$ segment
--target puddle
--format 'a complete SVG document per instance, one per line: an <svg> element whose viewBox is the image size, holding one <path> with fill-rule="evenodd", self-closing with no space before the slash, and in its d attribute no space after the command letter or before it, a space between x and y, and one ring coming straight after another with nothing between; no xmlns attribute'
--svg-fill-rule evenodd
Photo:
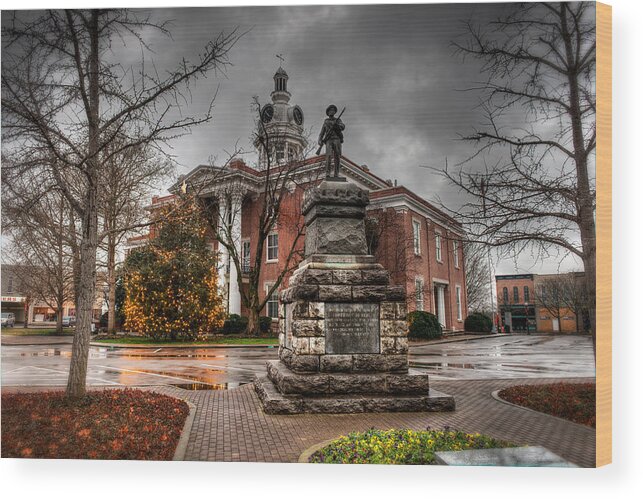
<svg viewBox="0 0 643 499"><path fill-rule="evenodd" d="M29 353L21 353L20 356L25 357L49 357L58 356L66 358L71 358L71 351L67 350L55 349L48 349L40 351Z"/></svg>
<svg viewBox="0 0 643 499"><path fill-rule="evenodd" d="M197 390L226 390L240 386L246 383L224 383L218 384L196 383L189 383L185 384L172 384L172 386L186 390L192 391Z"/></svg>
<svg viewBox="0 0 643 499"><path fill-rule="evenodd" d="M447 368L470 369L476 369L476 366L472 364L468 364L462 363L463 364L453 363L448 363L434 362L432 363L410 363L409 366L417 368L440 369Z"/></svg>

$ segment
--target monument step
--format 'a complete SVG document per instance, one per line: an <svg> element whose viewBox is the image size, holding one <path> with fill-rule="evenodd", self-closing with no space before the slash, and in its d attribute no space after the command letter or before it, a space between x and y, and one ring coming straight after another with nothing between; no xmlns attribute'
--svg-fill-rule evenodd
<svg viewBox="0 0 643 499"><path fill-rule="evenodd" d="M254 386L264 411L269 414L277 414L290 415L306 413L345 414L352 413L387 412L446 412L455 410L455 399L451 396L429 388L428 395L377 395L369 394L359 395L355 394L320 396L286 395L279 392L273 383L265 376L256 376L254 382Z"/></svg>
<svg viewBox="0 0 643 499"><path fill-rule="evenodd" d="M345 373L295 373L280 361L267 361L267 375L280 392L287 394L318 395L355 393L356 394L400 394L427 395L429 388L429 379L427 374L402 374L380 373L363 374Z"/></svg>

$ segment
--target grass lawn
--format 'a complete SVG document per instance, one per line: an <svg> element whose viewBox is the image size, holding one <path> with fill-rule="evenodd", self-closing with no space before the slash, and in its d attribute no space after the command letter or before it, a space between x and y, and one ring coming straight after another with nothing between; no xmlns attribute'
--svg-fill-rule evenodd
<svg viewBox="0 0 643 499"><path fill-rule="evenodd" d="M347 436L343 436L313 454L309 461L315 463L360 464L435 464L435 452L506 447L516 447L513 444L478 434L468 434L460 431L446 430L428 430L424 431L404 430L378 430L372 429L366 432L351 433Z"/></svg>
<svg viewBox="0 0 643 499"><path fill-rule="evenodd" d="M90 392L83 399L76 401L67 400L62 392L2 394L2 457L89 459L105 459L172 460L189 408L184 401L151 392L125 389L121 390L106 390Z"/></svg>
<svg viewBox="0 0 643 499"><path fill-rule="evenodd" d="M70 328L64 328L62 335L56 333L55 328L2 328L1 334L5 336L33 336L31 335L40 336L74 336L74 329Z"/></svg>
<svg viewBox="0 0 643 499"><path fill-rule="evenodd" d="M594 383L555 383L542 385L524 385L514 386L501 390L498 394L501 398L509 402L574 422L595 428L596 424L596 387Z"/></svg>
<svg viewBox="0 0 643 499"><path fill-rule="evenodd" d="M188 346L215 345L265 345L278 345L278 338L272 337L251 337L253 338L227 337L211 338L206 340L198 341L185 341L155 340L151 338L143 337L135 337L130 336L111 339L97 339L92 341L98 343L103 343L131 345L165 345Z"/></svg>

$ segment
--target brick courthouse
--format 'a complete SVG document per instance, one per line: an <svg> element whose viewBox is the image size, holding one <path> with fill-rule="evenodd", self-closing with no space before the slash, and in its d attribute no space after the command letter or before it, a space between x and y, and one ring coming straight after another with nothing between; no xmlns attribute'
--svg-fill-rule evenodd
<svg viewBox="0 0 643 499"><path fill-rule="evenodd" d="M447 331L463 329L467 310L462 240L464 233L459 223L405 187L396 185L373 174L368 168L342 156L340 174L369 192L370 203L367 208L367 234L370 250L391 274L391 284L402 285L406 288L409 311L422 310L436 314ZM272 165L297 162L292 187L282 200L280 221L266 240L264 261L260 279L263 296L279 275L296 235L296 224L302 224L301 205L304 189L323 178L326 159L322 155L299 161L307 146L303 125L304 119L303 110L298 106L289 104L291 95L287 88L288 74L280 67L274 77L275 84L270 103L262 107L261 116L266 132L275 136ZM212 198L221 213L227 213L232 235L237 242L237 254L242 255L242 269L248 269L255 256L258 211L262 206L261 198L266 178L264 170L267 160L265 152L255 143L259 155L258 168L252 168L239 159L232 160L213 175L213 166L198 166L169 190L175 192L183 185L192 185L208 178L214 179L198 192L200 196ZM210 247L220 255L219 282L223 283L229 313L245 314L237 282L236 268L224 247L213 240ZM278 315L278 293L274 293L264 313L276 319ZM172 201L174 196L154 197L151 209ZM130 247L144 243L148 236L130 239ZM288 287L286 278L279 289ZM298 243L303 248L303 237Z"/></svg>

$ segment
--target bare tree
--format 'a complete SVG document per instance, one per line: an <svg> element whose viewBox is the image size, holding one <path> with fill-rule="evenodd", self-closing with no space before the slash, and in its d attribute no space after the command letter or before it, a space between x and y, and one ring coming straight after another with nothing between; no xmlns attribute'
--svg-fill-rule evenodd
<svg viewBox="0 0 643 499"><path fill-rule="evenodd" d="M383 262L390 274L393 282L404 284L407 277L407 269L414 263L414 243L413 234L409 231L403 215L392 209L376 209L368 211L365 223L368 254L377 256L378 261Z"/></svg>
<svg viewBox="0 0 643 499"><path fill-rule="evenodd" d="M15 177L30 169L40 169L43 183L56 186L64 195L80 219L80 235L77 286L77 325L73 343L67 390L68 397L83 397L86 391L86 377L93 304L95 298L97 251L99 243L99 192L107 161L124 151L147 144L159 146L187 129L210 119L212 104L199 116L175 117L187 94L183 93L193 81L212 70L225 68L229 51L239 37L236 33L222 34L208 43L195 62L183 60L163 77L154 67L148 67L143 57L139 66L125 67L114 60L113 51L116 41L137 43L143 54L150 50L141 34L141 30L155 30L169 35L167 23L157 24L137 10L84 10L46 11L39 15L16 14L3 26L2 90L2 136L6 152L13 160L14 169L2 174ZM117 138L121 146L111 148Z"/></svg>
<svg viewBox="0 0 643 499"><path fill-rule="evenodd" d="M577 332L583 331L587 332L585 321L589 307L589 302L587 294L587 290L584 284L583 273L572 272L559 276L560 285L563 305L575 315L576 321L576 328Z"/></svg>
<svg viewBox="0 0 643 499"><path fill-rule="evenodd" d="M21 202L16 203L14 192L4 188L3 215L8 222L5 226L4 235L11 235L11 259L20 269L22 285L30 301L41 302L56 311L56 333L62 334L64 304L74 300L73 269L73 259L71 254L70 237L76 237L69 232L69 219L71 210L64 196L58 191L52 190L31 203L29 211L24 211Z"/></svg>
<svg viewBox="0 0 643 499"><path fill-rule="evenodd" d="M505 255L517 254L529 247L541 259L554 250L575 255L583 261L592 333L595 322L595 187L591 173L594 163L596 140L595 60L596 56L594 3L562 3L520 4L513 13L497 20L484 29L467 24L467 42L455 44L461 54L480 60L487 79L474 88L486 96L481 105L486 117L484 124L464 139L479 147L467 164L484 164L482 171L465 170L465 164L458 170L443 169L442 173L468 196L466 204L454 213L469 229L475 239L502 249Z"/></svg>
<svg viewBox="0 0 643 499"><path fill-rule="evenodd" d="M235 221L242 216L242 210L222 211L213 199L200 196L203 187L220 181L219 198L233 198L240 207L244 193L244 186L224 180L226 168L212 168L211 173L200 178L198 185L191 184L189 194L198 200L206 217L209 221L213 236L229 255L230 265L234 267L242 304L249 311L247 334L258 335L260 330L260 317L272 295L277 292L285 278L297 267L303 255L303 237L305 226L300 210L305 185L313 183L321 177L321 169L300 174L308 150L304 150L299 157L280 157L278 151L283 151L284 134L267 130L260 114L260 104L258 98L254 97L252 107L256 120L256 132L252 139L259 149L261 163L258 170L261 179L254 195L254 207L253 220L256 224L256 230L250 239L254 243L249 254L244 254L240 239L241 235L235 232ZM260 285L269 236L281 227L288 227L282 233L288 233L292 238L285 246L282 240L279 246L279 269L270 286L263 293ZM240 151L234 151L225 166L229 166Z"/></svg>
<svg viewBox="0 0 643 499"><path fill-rule="evenodd" d="M493 305L490 301L490 284L491 274L489 266L487 248L486 246L478 243L465 241L463 246L467 299L468 307L470 311L480 311L493 312Z"/></svg>
<svg viewBox="0 0 643 499"><path fill-rule="evenodd" d="M560 327L562 327L562 313L565 308L564 292L563 282L559 276L549 276L547 277L542 277L539 283L535 287L534 291L536 307L544 308L557 320Z"/></svg>

